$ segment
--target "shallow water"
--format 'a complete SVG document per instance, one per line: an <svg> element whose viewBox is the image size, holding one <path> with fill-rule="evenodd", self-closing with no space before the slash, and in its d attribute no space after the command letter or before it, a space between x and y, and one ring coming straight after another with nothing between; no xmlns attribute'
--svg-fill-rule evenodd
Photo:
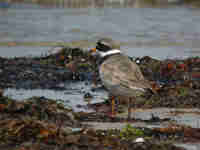
<svg viewBox="0 0 200 150"><path fill-rule="evenodd" d="M43 97L43 96L47 98L54 99L59 101L67 107L71 108L75 111L82 111L89 112L93 111L92 109L87 107L88 102L86 100L85 102L84 96L86 93L90 93L93 97L90 103L90 104L94 103L103 102L107 97L108 99L108 95L106 91L102 90L91 91L92 86L90 83L82 82L70 82L65 84L66 90L59 91L42 89L25 90L23 89L10 89L10 88L6 90L5 91L4 95L15 99L20 100L27 99L36 96Z"/></svg>
<svg viewBox="0 0 200 150"><path fill-rule="evenodd" d="M183 147L189 150L199 150L200 148L200 144L197 144L191 143L189 144L175 144L178 146Z"/></svg>
<svg viewBox="0 0 200 150"><path fill-rule="evenodd" d="M75 111L92 111L94 110L90 109L86 106L88 103L84 98L84 95L89 92L93 97L91 101L91 105L92 103L96 103L104 101L104 99L108 97L107 94L107 92L103 90L99 91L96 91L92 92L91 90L92 86L89 84L84 83L86 82L77 82L75 83L68 83L65 85L66 89L66 90L59 91L42 89L25 90L23 89L7 89L4 94L6 96L20 100L30 98L34 96L43 96L47 98L59 100L61 100L60 102L64 104L67 107L71 108Z"/></svg>

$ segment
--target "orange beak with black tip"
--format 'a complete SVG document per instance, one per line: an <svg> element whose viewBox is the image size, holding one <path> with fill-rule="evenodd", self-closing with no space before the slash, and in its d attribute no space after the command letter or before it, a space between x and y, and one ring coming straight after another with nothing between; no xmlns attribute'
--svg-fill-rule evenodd
<svg viewBox="0 0 200 150"><path fill-rule="evenodd" d="M88 51L91 53L91 54L96 52L97 51L96 48L93 48Z"/></svg>
<svg viewBox="0 0 200 150"><path fill-rule="evenodd" d="M94 56L98 55L97 54L97 49L95 48L91 48L89 51L89 55Z"/></svg>

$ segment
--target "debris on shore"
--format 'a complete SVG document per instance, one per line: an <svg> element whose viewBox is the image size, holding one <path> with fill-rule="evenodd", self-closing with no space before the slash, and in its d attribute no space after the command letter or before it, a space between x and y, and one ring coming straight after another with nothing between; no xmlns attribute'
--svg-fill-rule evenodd
<svg viewBox="0 0 200 150"><path fill-rule="evenodd" d="M141 58L139 66L140 66L146 78L148 78L154 84L152 84L154 88L157 92L157 94L151 95L153 96L149 98L149 100L144 103L141 104L145 106L146 107L155 107L159 106L163 107L186 108L190 108L194 107L196 108L200 108L199 98L200 94L200 58L198 57L188 58L181 60L182 59L177 59L169 60L171 59L164 60L162 61L153 59L147 56L142 58Z"/></svg>
<svg viewBox="0 0 200 150"><path fill-rule="evenodd" d="M49 53L48 55L39 57L28 57L8 58L4 58L0 57L0 88L34 89L51 89L58 90L64 89L63 82L71 80L77 81L91 79L91 65L88 53L78 48L71 48L65 47L61 49L56 53Z"/></svg>
<svg viewBox="0 0 200 150"><path fill-rule="evenodd" d="M63 48L53 52L45 56L36 57L0 58L0 114L0 149L23 150L50 150L59 149L57 150L75 149L79 150L88 149L118 149L135 150L140 149L145 150L149 149L156 150L185 150L172 144L176 141L185 142L200 142L199 129L173 124L167 127L148 129L150 128L137 128L128 126L121 130L116 129L108 130L95 130L82 124L85 121L114 122L127 122L121 118L111 118L107 115L110 107L110 101L106 99L104 103L87 104L97 111L93 113L75 112L66 108L55 100L51 100L44 97L35 97L22 101L17 101L3 95L3 90L7 88L26 89L42 89L65 90L65 83L73 81L84 81L95 82L95 84L102 84L98 77L97 66L95 62L95 58L91 57L89 53L79 48L73 48L63 47ZM131 59L137 63L141 69L144 75L151 83L157 94L151 93L147 93L143 96L139 97L137 102L134 103L135 107L146 108L164 107L183 108L199 108L200 104L199 100L200 94L200 58L196 57L183 59L177 59L157 60L147 56L141 58ZM150 120L130 120L134 122L138 121L147 122L158 122L169 121L169 118L163 119L153 116ZM116 106L118 113L123 113L126 109L122 99ZM84 98L94 98L90 92L85 94Z"/></svg>
<svg viewBox="0 0 200 150"><path fill-rule="evenodd" d="M72 149L76 148L77 150L92 149L116 149L123 150L121 149L134 150L141 149L145 150L150 149L154 150L158 149L163 150L184 150L184 148L178 147L173 145L173 140L174 142L177 136L180 139L184 139L184 135L179 133L181 132L177 127L177 131L173 129L171 132L167 129L159 129L137 128L128 125L122 130L113 129L111 130L94 130L87 126L82 125L81 122L76 119L76 114L72 110L64 108L62 105L53 100L47 99L43 97L34 97L28 100L24 101L18 101L1 96L0 99L0 109L1 113L0 126L0 149L19 150L52 150L57 149L59 150ZM184 131L188 131L189 134L189 128L184 128ZM199 138L194 136L197 141ZM197 130L192 129L195 133ZM186 137L189 137L188 134L186 134ZM166 142L166 137L169 139Z"/></svg>

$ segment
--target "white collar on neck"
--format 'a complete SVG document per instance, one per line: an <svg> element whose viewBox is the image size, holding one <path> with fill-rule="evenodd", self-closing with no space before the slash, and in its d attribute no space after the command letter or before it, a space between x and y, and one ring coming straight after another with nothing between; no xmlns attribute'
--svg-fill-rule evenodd
<svg viewBox="0 0 200 150"><path fill-rule="evenodd" d="M103 59L103 57L115 54L121 53L121 51L117 49L113 49L107 52L100 52L99 50L100 57L102 57Z"/></svg>

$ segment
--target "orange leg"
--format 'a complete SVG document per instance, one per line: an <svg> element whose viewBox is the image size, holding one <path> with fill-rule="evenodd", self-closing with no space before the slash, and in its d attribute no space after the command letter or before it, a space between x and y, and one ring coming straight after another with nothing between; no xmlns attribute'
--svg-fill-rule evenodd
<svg viewBox="0 0 200 150"><path fill-rule="evenodd" d="M127 120L131 120L131 115L132 111L131 106L131 98L129 98L128 103L128 113Z"/></svg>
<svg viewBox="0 0 200 150"><path fill-rule="evenodd" d="M111 117L115 117L115 97L113 95L111 98L112 102L111 100L111 106L112 112L111 113Z"/></svg>

